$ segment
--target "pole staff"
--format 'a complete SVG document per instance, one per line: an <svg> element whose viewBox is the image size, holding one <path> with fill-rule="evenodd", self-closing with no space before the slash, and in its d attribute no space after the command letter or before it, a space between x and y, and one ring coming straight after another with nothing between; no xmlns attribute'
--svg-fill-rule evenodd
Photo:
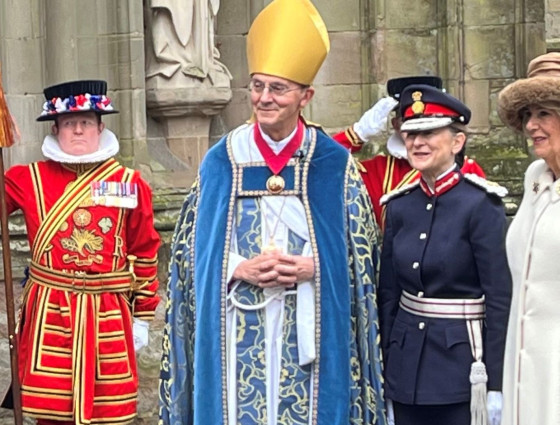
<svg viewBox="0 0 560 425"><path fill-rule="evenodd" d="M9 339L11 372L12 384L11 388L13 397L14 421L15 425L22 425L23 421L21 403L21 393L18 370L18 356L13 288L12 285L12 273L10 249L7 207L5 195L5 187L3 153L3 148L9 147L13 144L14 124L8 109L2 86L2 78L0 73L0 216L3 262L6 305L8 334Z"/></svg>

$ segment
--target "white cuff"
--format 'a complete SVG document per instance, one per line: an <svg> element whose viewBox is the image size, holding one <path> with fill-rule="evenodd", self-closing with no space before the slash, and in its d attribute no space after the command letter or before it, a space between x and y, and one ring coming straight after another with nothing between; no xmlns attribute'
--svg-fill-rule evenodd
<svg viewBox="0 0 560 425"><path fill-rule="evenodd" d="M132 328L134 345L135 351L137 351L144 347L148 345L149 339L149 322L137 318L133 318L133 324Z"/></svg>

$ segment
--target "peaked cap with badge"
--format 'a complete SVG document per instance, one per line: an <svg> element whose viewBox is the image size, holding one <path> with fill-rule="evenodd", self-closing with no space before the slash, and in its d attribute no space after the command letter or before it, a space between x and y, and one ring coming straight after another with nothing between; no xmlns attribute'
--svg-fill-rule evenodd
<svg viewBox="0 0 560 425"><path fill-rule="evenodd" d="M44 93L46 100L43 106L43 111L36 121L42 121L55 120L58 116L71 113L92 112L101 115L117 113L110 99L106 96L107 92L107 83L103 80L76 80L51 86L44 89Z"/></svg>
<svg viewBox="0 0 560 425"><path fill-rule="evenodd" d="M259 73L284 78L302 85L311 85L317 73L330 49L330 45L327 29L319 13L309 0L275 0L260 12L252 24L247 37L247 55L250 74Z"/></svg>
<svg viewBox="0 0 560 425"><path fill-rule="evenodd" d="M465 125L469 123L471 116L471 112L469 108L458 99L432 86L426 85L410 85L403 90L400 100L400 113L403 118L403 123L400 131L424 131L446 127L454 123Z"/></svg>

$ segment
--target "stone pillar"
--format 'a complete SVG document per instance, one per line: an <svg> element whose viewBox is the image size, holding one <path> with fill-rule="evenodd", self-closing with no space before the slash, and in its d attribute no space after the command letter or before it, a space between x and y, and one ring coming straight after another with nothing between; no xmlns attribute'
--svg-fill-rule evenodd
<svg viewBox="0 0 560 425"><path fill-rule="evenodd" d="M141 0L119 0L119 2L94 2L87 0L59 0L50 2L45 9L46 36L45 48L48 53L45 57L46 85L77 79L103 79L108 81L109 94L120 113L103 118L108 127L118 135L120 143L120 158L127 164L136 166L147 163L143 170L149 171L149 162L145 142L146 135L144 63L143 12Z"/></svg>
<svg viewBox="0 0 560 425"><path fill-rule="evenodd" d="M321 15L329 32L330 50L314 81L316 91L313 100L303 113L309 118L323 125L327 131L331 134L344 129L357 120L364 110L368 109L373 101L377 100L379 93L379 87L377 83L379 79L378 69L374 60L371 37L373 21L368 19L370 15L362 12L370 9L372 2L368 0L344 2L335 2L327 0L318 0L313 2Z"/></svg>
<svg viewBox="0 0 560 425"><path fill-rule="evenodd" d="M45 75L45 56L44 52L45 44L45 28L43 24L45 17L45 2L38 0L22 0L21 2L9 1L0 1L0 63L2 74L3 85L9 108L16 122L21 134L20 140L12 147L4 150L5 167L18 163L24 163L41 158L41 150L37 149L44 136L47 125L39 125L34 119L40 114L44 98L42 92Z"/></svg>
<svg viewBox="0 0 560 425"><path fill-rule="evenodd" d="M521 0L496 0L484 8L463 0L450 0L450 9L461 10L459 30L463 33L464 55L463 59L464 79L464 100L474 112L470 127L473 134L469 143L470 152L475 153L490 177L500 181L509 182L512 193L521 193L521 178L519 170L524 168L529 160L525 138L516 135L504 126L497 115L496 108L498 92L513 80L525 77L528 62L533 58L545 52L544 0L539 0L528 3Z"/></svg>
<svg viewBox="0 0 560 425"><path fill-rule="evenodd" d="M560 0L545 0L545 13L546 35L547 49L554 51L560 51Z"/></svg>

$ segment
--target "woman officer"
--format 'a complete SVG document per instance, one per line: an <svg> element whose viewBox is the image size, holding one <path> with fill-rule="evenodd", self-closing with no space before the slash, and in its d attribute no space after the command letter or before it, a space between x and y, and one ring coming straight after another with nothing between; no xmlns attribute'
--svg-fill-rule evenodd
<svg viewBox="0 0 560 425"><path fill-rule="evenodd" d="M463 147L467 138L466 129L471 113L465 105L450 95L430 86L414 85L403 89L400 105L408 159L413 167L422 174L419 181L381 198L388 205L381 261L379 300L382 345L385 351L385 395L393 404L395 425L454 425L485 424L488 404L492 424L499 423L501 407L502 364L511 293L511 280L503 244L506 225L504 210L500 197L504 195L505 189L474 175L463 175L455 161L455 156Z"/></svg>

